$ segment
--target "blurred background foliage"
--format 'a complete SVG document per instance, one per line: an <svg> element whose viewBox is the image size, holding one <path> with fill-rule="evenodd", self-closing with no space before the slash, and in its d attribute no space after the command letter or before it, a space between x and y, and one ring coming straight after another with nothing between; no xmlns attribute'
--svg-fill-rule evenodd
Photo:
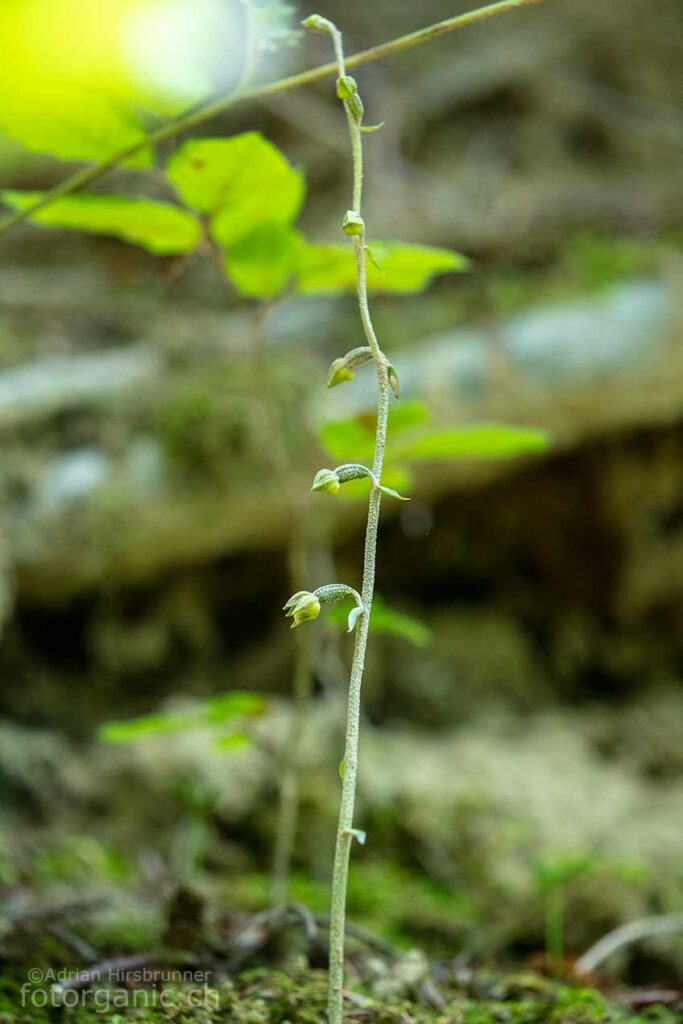
<svg viewBox="0 0 683 1024"><path fill-rule="evenodd" d="M567 949L576 953L613 925L647 913L679 909L683 900L683 357L681 353L683 16L679 0L555 0L358 70L369 121L387 123L367 140L366 212L374 237L457 250L471 261L468 273L437 278L421 296L381 295L374 301L378 331L402 378L389 485L411 491L411 503L385 503L379 553L378 606L367 674L359 823L369 838L353 860L351 914L397 940L437 950L518 957L544 947L550 892L562 885ZM91 929L136 948L158 929L159 894L188 877L219 906L257 908L266 898L278 780L266 750L286 734L293 649L279 610L289 592L286 550L291 527L254 403L253 338L261 337L293 464L291 485L305 493L317 467L360 455L372 425L372 375L329 393L323 387L329 361L359 343L353 297L285 295L263 316L242 294L227 290L211 260L151 255L120 240L24 225L0 239L0 670L0 882L12 913L41 899L104 893L108 901ZM0 188L44 191L84 159L102 159L173 115L235 86L245 66L245 7L236 0L4 0L0 22ZM303 173L308 189L297 226L312 243L336 244L349 190L349 160L338 104L329 82L237 109L199 131L216 138L259 129ZM317 623L313 718L299 740L305 767L293 895L324 910L334 829L348 643L334 617ZM364 503L309 495L311 584L358 578ZM350 52L468 8L466 3L341 4L328 0L318 10L341 23ZM549 453L512 461L455 458L447 443L454 431L491 421L545 429L555 441ZM320 41L290 34L300 12L261 3L259 77L264 80L329 58ZM178 137L110 175L93 191L176 202L162 170L186 141ZM265 695L265 707L244 726L258 744L215 749L211 702L230 691ZM682 967L680 942L668 937L632 950L612 966L640 981ZM100 743L98 727L138 715L170 716L188 727L155 730L131 746Z"/></svg>

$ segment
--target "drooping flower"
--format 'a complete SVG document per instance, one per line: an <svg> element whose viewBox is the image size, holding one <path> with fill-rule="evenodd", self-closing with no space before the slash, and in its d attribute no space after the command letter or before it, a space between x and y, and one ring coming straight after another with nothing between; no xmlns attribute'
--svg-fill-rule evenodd
<svg viewBox="0 0 683 1024"><path fill-rule="evenodd" d="M291 596L283 608L287 617L291 617L293 620L291 628L295 628L305 621L313 620L319 617L321 606L320 601L317 596L313 593L305 591L300 591Z"/></svg>

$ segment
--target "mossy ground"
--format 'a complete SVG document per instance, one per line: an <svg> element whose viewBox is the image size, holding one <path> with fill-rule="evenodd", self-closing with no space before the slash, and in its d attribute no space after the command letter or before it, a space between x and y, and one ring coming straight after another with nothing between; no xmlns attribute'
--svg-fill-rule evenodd
<svg viewBox="0 0 683 1024"><path fill-rule="evenodd" d="M91 989L72 995L65 1007L55 1007L46 989L32 985L22 991L27 975L15 970L0 981L0 1024L51 1024L55 1019L75 1024L161 1024L168 1021L190 1024L325 1024L326 972L302 968L287 972L267 968L247 971L230 980L204 986L168 986L156 991L151 989ZM351 980L346 1005L347 1021L375 1024L656 1024L677 1024L677 1013L657 1005L637 1015L593 989L552 982L532 972L510 976L474 975L468 985L442 985L443 1005L434 1010L417 1000L378 998L367 986Z"/></svg>

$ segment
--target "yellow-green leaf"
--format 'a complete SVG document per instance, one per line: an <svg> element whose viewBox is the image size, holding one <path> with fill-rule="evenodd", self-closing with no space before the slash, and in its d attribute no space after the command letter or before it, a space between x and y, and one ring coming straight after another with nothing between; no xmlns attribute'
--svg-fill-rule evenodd
<svg viewBox="0 0 683 1024"><path fill-rule="evenodd" d="M302 237L294 230L281 224L272 223L262 225L244 237L226 251L225 260L226 273L237 290L245 296L266 299L273 298L283 290L295 271L298 253L303 243Z"/></svg>
<svg viewBox="0 0 683 1024"><path fill-rule="evenodd" d="M244 691L233 691L208 700L185 712L176 712L149 714L125 721L106 723L100 727L98 735L102 741L116 743L128 743L137 742L152 736L209 727L219 727L229 720L235 718L255 717L262 713L266 705L265 699L261 695Z"/></svg>
<svg viewBox="0 0 683 1024"><path fill-rule="evenodd" d="M102 160L146 138L143 132L160 118L177 115L230 83L242 64L240 32L235 20L234 4L215 0L1 0L0 11L0 128L30 149L50 153L65 159ZM129 162L149 166L151 153L147 149Z"/></svg>
<svg viewBox="0 0 683 1024"><path fill-rule="evenodd" d="M181 254L192 251L201 240L201 226L192 214L172 205L145 199L139 199L113 195L76 195L57 200L31 217L31 221L44 227L78 230L90 233L110 235L139 246L157 255ZM16 210L24 210L41 198L44 193L5 191L0 194L1 201Z"/></svg>
<svg viewBox="0 0 683 1024"><path fill-rule="evenodd" d="M323 448L338 462L358 462L371 464L374 452L375 434L375 424L374 415L360 415L347 419L329 421L322 426L319 432L319 440ZM417 399L394 405L389 414L389 453L394 456L397 437L428 423L431 415L426 405ZM383 477L383 482L395 487L393 482Z"/></svg>
<svg viewBox="0 0 683 1024"><path fill-rule="evenodd" d="M368 290L379 292L412 293L424 289L435 275L463 271L469 266L466 258L457 252L441 248L426 247L396 242L374 242L368 243L370 258L367 265ZM325 245L309 244L302 254L297 289L305 293L336 293L352 291L356 289L356 270L353 249L348 245Z"/></svg>
<svg viewBox="0 0 683 1024"><path fill-rule="evenodd" d="M145 139L145 132L134 116L119 106L98 94L37 78L29 82L14 83L9 90L2 89L2 102L0 106L0 129L31 151L51 154L65 160L103 160ZM128 166L147 167L151 162L151 153L146 148L126 162ZM4 76L0 75L0 87Z"/></svg>
<svg viewBox="0 0 683 1024"><path fill-rule="evenodd" d="M220 724L233 717L253 717L262 714L266 706L265 698L261 695L244 691L232 691L207 701L204 706L203 713L205 720L211 724Z"/></svg>
<svg viewBox="0 0 683 1024"><path fill-rule="evenodd" d="M371 631L401 637L417 647L425 647L432 641L432 633L424 624L412 616L397 611L389 607L381 596L376 594L373 600L370 625Z"/></svg>
<svg viewBox="0 0 683 1024"><path fill-rule="evenodd" d="M248 132L231 138L192 140L182 146L167 165L167 175L185 204L212 217L211 228L213 236L222 247L228 248L263 223L291 224L300 210L305 190L303 175L291 166L284 155L276 147L257 132Z"/></svg>
<svg viewBox="0 0 683 1024"><path fill-rule="evenodd" d="M395 610L389 607L380 595L374 594L370 620L370 633L389 635L399 637L418 647L425 647L432 641L432 633L423 623L409 615ZM345 627L347 623L345 612L340 608L331 609L330 617L333 622L341 627Z"/></svg>
<svg viewBox="0 0 683 1024"><path fill-rule="evenodd" d="M550 438L547 432L539 429L518 427L492 423L460 428L450 428L431 432L410 443L401 446L400 457L411 460L439 460L461 458L488 458L495 459L512 457L543 452L549 447Z"/></svg>
<svg viewBox="0 0 683 1024"><path fill-rule="evenodd" d="M201 717L197 713L179 714L154 714L142 716L126 721L106 723L100 727L98 734L100 740L111 743L133 743L154 735L188 731L202 725Z"/></svg>
<svg viewBox="0 0 683 1024"><path fill-rule="evenodd" d="M246 749L250 748L253 744L251 737L247 734L242 732L235 732L222 736L215 740L214 747L219 753L227 753Z"/></svg>
<svg viewBox="0 0 683 1024"><path fill-rule="evenodd" d="M358 417L349 419L330 421L322 425L319 431L318 438L321 445L336 462L356 461L365 462L371 461L374 453L374 431L372 423Z"/></svg>

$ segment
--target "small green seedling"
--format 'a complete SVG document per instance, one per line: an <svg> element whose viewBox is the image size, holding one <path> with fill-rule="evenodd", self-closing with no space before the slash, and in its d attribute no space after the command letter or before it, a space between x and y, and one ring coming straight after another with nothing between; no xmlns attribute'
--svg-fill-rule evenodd
<svg viewBox="0 0 683 1024"><path fill-rule="evenodd" d="M537 861L533 866L535 878L544 901L545 935L545 949L547 966L552 973L561 973L565 954L565 917L566 889L571 882L587 873L598 863L597 857L589 854L580 854L553 857Z"/></svg>
<svg viewBox="0 0 683 1024"><path fill-rule="evenodd" d="M234 691L200 703L185 711L150 714L123 721L105 723L100 727L98 735L101 741L112 744L135 744L164 737L173 734L185 734L200 730L209 733L214 750L224 755L248 749L254 745L251 723L262 716L267 706L264 698L254 693ZM219 796L218 790L196 779L183 778L174 785L174 795L185 812L182 863L177 872L184 882L190 884L195 878L202 861L207 838L209 817Z"/></svg>

